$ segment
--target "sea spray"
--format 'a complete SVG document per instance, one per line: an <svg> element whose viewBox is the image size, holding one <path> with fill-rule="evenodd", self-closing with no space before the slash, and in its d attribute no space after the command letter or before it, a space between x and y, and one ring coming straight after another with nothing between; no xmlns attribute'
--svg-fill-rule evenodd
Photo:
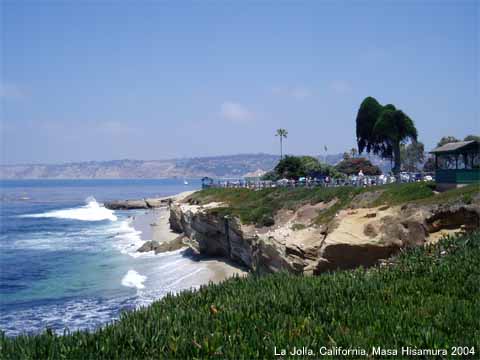
<svg viewBox="0 0 480 360"><path fill-rule="evenodd" d="M45 212L46 213L21 215L20 217L39 218L55 218L76 220L85 221L100 221L104 220L117 221L117 217L112 210L106 208L102 205L97 202L94 197L90 196L86 199L86 205L81 207Z"/></svg>
<svg viewBox="0 0 480 360"><path fill-rule="evenodd" d="M141 256L145 257L150 256L154 256L154 254L137 252L137 249L142 246L144 242L141 238L141 231L135 229L132 225L132 217L115 223L115 225L108 231L113 234L113 246L119 251L123 254L128 255L135 258Z"/></svg>
<svg viewBox="0 0 480 360"><path fill-rule="evenodd" d="M121 284L124 286L129 287L140 289L142 289L145 287L143 283L144 283L147 277L139 274L139 273L134 270L129 270L126 275L122 278Z"/></svg>
<svg viewBox="0 0 480 360"><path fill-rule="evenodd" d="M0 236L0 254L2 258L2 270L0 274L0 328L8 336L15 336L27 332L43 332L46 326L61 335L66 327L72 331L82 329L93 329L119 318L122 312L147 305L169 293L175 293L184 289L196 288L210 279L208 264L195 261L183 255L182 250L154 255L154 252L140 253L136 251L148 238L141 238L134 219L145 215L145 211L129 210L112 211L101 206L104 199L139 198L170 195L185 190L181 181L164 180L50 180L46 181L15 181L3 188L6 198L16 198L26 190L33 201L13 201L3 202L0 217L3 232ZM130 270L135 270L142 281L126 280L130 286L123 285L122 280ZM193 273L197 268L207 268L204 272ZM180 283L175 283L178 278L184 278Z"/></svg>

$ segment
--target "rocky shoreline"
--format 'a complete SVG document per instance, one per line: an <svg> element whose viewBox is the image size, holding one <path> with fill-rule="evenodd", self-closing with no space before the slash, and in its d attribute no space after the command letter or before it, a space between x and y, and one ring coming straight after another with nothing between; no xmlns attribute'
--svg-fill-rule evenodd
<svg viewBox="0 0 480 360"><path fill-rule="evenodd" d="M308 226L318 209L331 207L334 202L303 206L296 210L282 210L276 216L274 227L258 227L242 224L236 217L228 218L218 214L213 210L226 204L211 203L200 206L183 201L174 202L170 207L170 223L171 229L184 237L183 241L198 254L220 257L244 266L253 271L261 273L284 271L314 275L327 271L339 269L349 269L361 266L368 267L379 263L397 253L403 248L419 246L435 242L444 235L480 228L480 197L478 196L470 203L466 203L461 200L452 204L436 204L419 206L412 204L392 207L386 206L368 207L369 202L359 198L352 202L355 206L338 212L333 220L326 224L318 226ZM303 228L295 229L293 224L305 224Z"/></svg>
<svg viewBox="0 0 480 360"><path fill-rule="evenodd" d="M134 200L122 200L108 201L104 203L105 207L111 210L124 210L145 209L149 209L163 207L168 205L170 198L146 198L148 199Z"/></svg>
<svg viewBox="0 0 480 360"><path fill-rule="evenodd" d="M104 202L104 206L109 209L114 210L124 210L147 209L152 209L165 207L169 206L173 202L181 201L196 191L186 191L175 195L170 196L153 198L135 199L120 200L108 201Z"/></svg>
<svg viewBox="0 0 480 360"><path fill-rule="evenodd" d="M198 256L190 250L184 241L184 237L174 232L170 229L169 218L169 208L166 204L181 200L194 192L190 191L171 196L158 199L162 201L162 206L147 209L144 211L136 211L134 216L132 216L132 225L134 229L140 232L140 238L145 242L137 250L138 253L147 253L152 251L155 255L166 252L180 251L181 256L199 264L194 268L201 273L195 276L197 285L206 284L210 282L217 283L233 276L244 276L247 274L246 269L241 267L234 263L213 257L203 256Z"/></svg>
<svg viewBox="0 0 480 360"><path fill-rule="evenodd" d="M140 210L144 209L148 211L144 215L134 218L133 224L136 229L141 231L143 239L145 240L144 244L137 249L137 252L148 252L152 251L156 254L169 251L174 251L186 246L183 241L183 236L179 236L170 230L169 221L169 205L175 202L183 200L195 191L187 191L172 196L156 198L149 198L138 200L116 200L103 203L105 207L112 210Z"/></svg>
<svg viewBox="0 0 480 360"><path fill-rule="evenodd" d="M259 273L268 273L282 271L312 275L331 270L373 266L398 253L401 249L433 243L445 235L474 230L480 227L480 196L476 196L472 202L457 201L451 204L435 204L418 206L412 203L399 206L370 206L378 197L375 192L359 195L353 202L351 207L337 212L334 219L323 225L312 225L312 221L319 211L325 210L335 205L335 200L325 203L303 205L295 210L282 209L275 215L275 226L263 227L242 224L237 217L226 217L215 212L216 208L223 207L227 204L215 202L200 205L190 202L188 197L194 192L186 192L175 196L152 199L115 201L104 204L111 209L161 209L167 213L170 232L159 237L146 241L137 251L159 253L176 250L188 246L194 255L219 258Z"/></svg>

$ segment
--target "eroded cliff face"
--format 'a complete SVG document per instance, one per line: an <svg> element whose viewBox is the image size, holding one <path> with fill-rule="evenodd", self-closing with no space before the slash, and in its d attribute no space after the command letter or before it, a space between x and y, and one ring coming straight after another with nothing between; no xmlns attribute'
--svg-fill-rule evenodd
<svg viewBox="0 0 480 360"><path fill-rule="evenodd" d="M447 205L426 205L419 207L412 204L401 207L353 208L339 211L331 222L325 225L312 225L313 220L319 212L333 205L335 202L304 205L295 211L281 210L276 216L274 226L259 228L252 225L244 225L236 218L227 218L213 209L226 205L218 203L212 203L202 206L179 202L172 204L170 211L170 225L173 231L184 234L188 245L200 254L225 258L260 273L276 272L282 270L298 273L311 274L318 274L329 270L354 268L360 266L370 266L397 253L402 248L421 245L438 240L442 235L462 231L470 231L480 227L480 202L478 198L472 204L458 203Z"/></svg>

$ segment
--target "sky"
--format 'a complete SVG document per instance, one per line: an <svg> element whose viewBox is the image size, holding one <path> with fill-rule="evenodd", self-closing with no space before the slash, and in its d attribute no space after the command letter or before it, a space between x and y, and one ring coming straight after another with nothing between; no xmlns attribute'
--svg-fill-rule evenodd
<svg viewBox="0 0 480 360"><path fill-rule="evenodd" d="M274 135L277 128L288 129L288 137L284 142L284 152L291 154L324 154L324 145L330 154L343 152L355 146L355 120L359 105L366 96L373 96L382 104L392 103L413 118L426 149L430 150L443 135L460 137L480 133L479 63L480 59L480 2L475 0L437 1L272 1L112 1L79 1L67 0L47 1L1 0L0 134L2 163L59 163L75 161L127 159L161 159L249 153L279 153L279 140Z"/></svg>

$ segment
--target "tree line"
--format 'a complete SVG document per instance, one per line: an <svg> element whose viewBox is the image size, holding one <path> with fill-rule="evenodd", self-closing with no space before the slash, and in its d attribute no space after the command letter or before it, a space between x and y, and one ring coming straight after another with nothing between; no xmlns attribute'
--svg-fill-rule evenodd
<svg viewBox="0 0 480 360"><path fill-rule="evenodd" d="M360 105L356 118L356 135L358 152L355 147L343 154L343 160L336 167L320 163L316 158L309 156L283 156L283 140L287 138L288 131L282 128L278 129L275 135L279 137L281 158L274 170L266 174L265 179L296 178L307 176L339 176L355 174L361 170L366 175L376 175L381 173L379 168L363 157L357 157L364 152L368 154L372 153L392 162L392 173L398 175L401 170L410 172L419 171L419 164L424 164L423 171L434 171L434 161L432 156L426 159L424 144L418 141L418 132L412 119L402 110L397 108L392 104L382 105L373 97L369 96L364 99ZM447 143L462 141L454 136L443 136L436 146L441 146ZM474 135L468 135L462 140L467 141L473 140L480 141L480 136Z"/></svg>

